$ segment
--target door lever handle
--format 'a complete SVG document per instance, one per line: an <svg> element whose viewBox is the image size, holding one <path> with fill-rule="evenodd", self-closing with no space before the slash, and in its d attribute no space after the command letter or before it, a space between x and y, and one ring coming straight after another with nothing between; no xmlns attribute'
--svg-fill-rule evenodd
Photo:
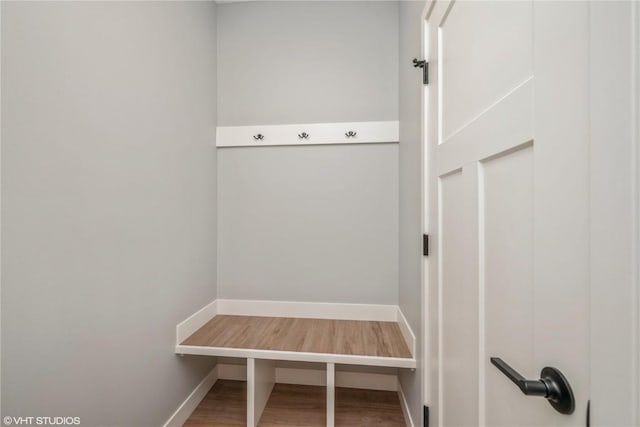
<svg viewBox="0 0 640 427"><path fill-rule="evenodd" d="M501 359L493 356L490 361L496 367L515 384L516 384L525 395L530 396L541 396L546 398L554 409L563 414L570 414L574 412L575 406L575 400L572 389L568 381L558 369L551 367L546 367L542 369L539 380L527 380L513 368Z"/></svg>
<svg viewBox="0 0 640 427"><path fill-rule="evenodd" d="M491 363L494 365L514 383L518 386L523 393L528 396L540 396L547 397L549 392L547 387L542 380L527 380L509 365L500 358L491 357Z"/></svg>

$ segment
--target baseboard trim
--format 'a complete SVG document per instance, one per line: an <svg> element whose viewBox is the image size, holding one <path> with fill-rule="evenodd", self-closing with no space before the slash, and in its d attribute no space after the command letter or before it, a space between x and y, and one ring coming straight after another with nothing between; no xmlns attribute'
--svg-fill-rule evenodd
<svg viewBox="0 0 640 427"><path fill-rule="evenodd" d="M281 301L241 300L218 299L218 314L275 317L320 318L326 319L349 320L388 321L397 321L397 306L391 305L363 304L332 303Z"/></svg>
<svg viewBox="0 0 640 427"><path fill-rule="evenodd" d="M218 366L215 366L209 373L195 388L171 416L164 425L164 427L182 427L189 417L204 398L208 392L218 379Z"/></svg>
<svg viewBox="0 0 640 427"><path fill-rule="evenodd" d="M404 392L401 385L398 382L398 386L397 390L406 425L408 427L416 427L411 416L411 413L409 409L407 400Z"/></svg>
<svg viewBox="0 0 640 427"><path fill-rule="evenodd" d="M402 334L413 357L415 357L416 353L416 339L414 334L408 322L401 309L397 306L397 321Z"/></svg>
<svg viewBox="0 0 640 427"><path fill-rule="evenodd" d="M340 371L335 371L335 387L353 388L375 390L394 391L398 391L398 380L396 375L388 374L371 373ZM276 367L275 378L275 383L303 385L326 386L327 377L324 369L310 369L286 368ZM229 380L246 381L247 377L247 370L246 365L222 364L218 364L218 378L224 380Z"/></svg>
<svg viewBox="0 0 640 427"><path fill-rule="evenodd" d="M179 324L178 324L176 328L177 346L181 343L216 315L218 311L218 303L216 299L202 308Z"/></svg>

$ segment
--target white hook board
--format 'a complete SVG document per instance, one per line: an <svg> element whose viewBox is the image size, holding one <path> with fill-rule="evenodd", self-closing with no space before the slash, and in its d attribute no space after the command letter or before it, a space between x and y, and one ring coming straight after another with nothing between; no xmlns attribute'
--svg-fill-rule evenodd
<svg viewBox="0 0 640 427"><path fill-rule="evenodd" d="M222 126L216 128L216 147L278 146L295 145L352 144L395 143L399 142L399 121L372 121L364 122L325 123L302 124L235 126Z"/></svg>

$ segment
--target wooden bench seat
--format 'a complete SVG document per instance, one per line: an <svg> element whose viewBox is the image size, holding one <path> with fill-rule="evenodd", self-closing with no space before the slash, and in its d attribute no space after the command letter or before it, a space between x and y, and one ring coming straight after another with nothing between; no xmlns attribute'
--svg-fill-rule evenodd
<svg viewBox="0 0 640 427"><path fill-rule="evenodd" d="M176 351L185 354L196 354L235 357L252 357L261 359L290 360L414 368L415 361L397 323L393 322L323 319L226 315L217 315L176 347Z"/></svg>

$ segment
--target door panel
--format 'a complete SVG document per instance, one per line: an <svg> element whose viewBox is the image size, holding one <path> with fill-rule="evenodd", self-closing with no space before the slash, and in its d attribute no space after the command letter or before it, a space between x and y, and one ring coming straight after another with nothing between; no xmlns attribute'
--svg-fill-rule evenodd
<svg viewBox="0 0 640 427"><path fill-rule="evenodd" d="M511 427L517 419L534 420L544 402L532 402L530 398L514 391L514 384L488 362L491 355L499 355L506 361L511 361L518 369L532 377L538 375L539 371L533 360L534 308L531 303L534 297L533 277L533 144L526 144L513 151L483 161L479 176L480 206L479 228L481 247L480 251L481 287L484 291L485 322L483 326L485 347L482 369L487 373L484 391L486 398L486 425ZM505 254L509 254L509 260L505 263Z"/></svg>
<svg viewBox="0 0 640 427"><path fill-rule="evenodd" d="M442 273L441 282L447 284L442 289L443 316L442 321L442 372L443 390L445 394L455 395L457 399L445 400L444 417L449 425L473 425L475 421L474 411L461 411L459 407L478 408L478 387L477 378L474 374L477 357L477 321L478 315L477 288L469 283L468 261L469 257L468 244L469 236L465 213L469 199L465 193L465 180L461 170L457 170L441 178L439 182L439 191L442 210L440 232L445 237L441 250Z"/></svg>
<svg viewBox="0 0 640 427"><path fill-rule="evenodd" d="M526 79L532 74L532 2L514 1L490 2L460 1L452 4L440 25L440 54L442 94L442 143L454 134Z"/></svg>
<svg viewBox="0 0 640 427"><path fill-rule="evenodd" d="M428 190L431 195L428 219L430 233L437 249L429 264L429 297L438 301L427 318L438 326L428 329L438 336L430 338L429 365L432 379L429 394L438 426L531 426L584 425L586 404L589 397L588 352L589 313L588 144L588 27L589 4L585 2L445 2L435 2L427 15L428 60L432 65L431 87L427 90L428 108L436 109L427 124ZM543 366L557 367L568 377L576 397L576 411L571 415L558 414L543 397L527 397L488 361L491 356L502 358L529 379L538 379Z"/></svg>

